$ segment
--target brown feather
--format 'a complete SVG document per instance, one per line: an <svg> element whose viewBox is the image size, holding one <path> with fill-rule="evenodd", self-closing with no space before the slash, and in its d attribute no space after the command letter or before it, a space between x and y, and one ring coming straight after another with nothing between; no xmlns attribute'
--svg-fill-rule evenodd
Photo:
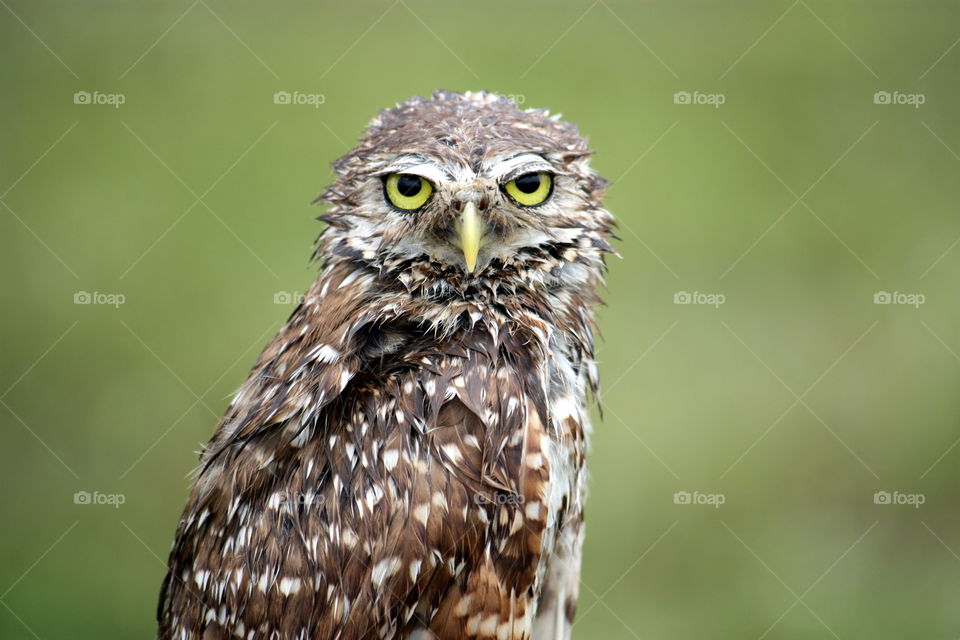
<svg viewBox="0 0 960 640"><path fill-rule="evenodd" d="M587 145L573 126L489 94L439 92L429 99L414 98L375 117L359 146L334 164L338 177L322 198L331 206L315 254L324 260L323 270L285 326L265 348L207 446L171 551L158 612L160 640L482 638L568 637L577 593L588 423L584 395L597 389L593 315L614 219L600 204L606 182L587 166ZM429 202L414 215L385 204L380 179L395 163L420 161L445 172ZM500 192L495 174L519 153L550 166L555 190L543 207L523 208ZM479 199L490 232L475 273L469 273L448 237L466 191Z"/></svg>

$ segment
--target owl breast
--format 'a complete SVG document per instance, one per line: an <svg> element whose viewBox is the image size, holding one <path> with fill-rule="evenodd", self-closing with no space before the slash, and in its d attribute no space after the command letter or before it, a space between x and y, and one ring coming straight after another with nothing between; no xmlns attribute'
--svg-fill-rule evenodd
<svg viewBox="0 0 960 640"><path fill-rule="evenodd" d="M564 340L540 346L522 331L488 331L482 323L445 341L415 335L400 339L396 328L387 327L391 352L364 363L336 400L306 421L289 419L283 426L225 452L225 460L205 469L193 512L202 514L183 523L179 579L202 597L174 588L171 598L185 598L172 628L208 629L204 638L367 638L405 638L422 629L439 638L527 638L543 613L539 600L554 555L570 553L568 529L579 528L584 488L583 388Z"/></svg>

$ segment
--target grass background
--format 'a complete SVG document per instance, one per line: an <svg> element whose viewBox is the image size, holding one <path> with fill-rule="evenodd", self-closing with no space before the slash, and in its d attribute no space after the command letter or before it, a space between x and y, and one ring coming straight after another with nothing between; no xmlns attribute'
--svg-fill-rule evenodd
<svg viewBox="0 0 960 640"><path fill-rule="evenodd" d="M376 109L436 88L493 90L562 113L590 136L599 170L615 182L607 203L621 221L621 259L613 259L601 317L605 418L595 426L585 562L576 638L956 638L960 633L960 514L957 509L960 368L959 217L960 4L936 2L625 2L328 2L3 2L0 10L0 303L0 463L0 637L54 639L150 637L163 563L200 449L263 344L291 311L275 294L304 291L317 270L307 262L320 211L307 205L331 178L329 163L344 152ZM273 104L276 91L324 94L321 107ZM124 494L121 507L73 504L76 491ZM74 104L76 91L124 94L123 106ZM873 304L878 290L924 295L921 306ZM673 304L680 291L723 294L720 307ZM874 104L876 91L923 94L922 106ZM923 495L922 507L874 504L877 491ZM723 495L722 507L674 504L680 491ZM723 106L675 104L679 91L724 95ZM123 295L121 306L73 304L79 291Z"/></svg>

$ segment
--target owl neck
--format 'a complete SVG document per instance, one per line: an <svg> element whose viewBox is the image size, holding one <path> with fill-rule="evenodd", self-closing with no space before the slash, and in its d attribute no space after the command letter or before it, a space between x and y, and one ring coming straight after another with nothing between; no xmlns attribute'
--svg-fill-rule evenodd
<svg viewBox="0 0 960 640"><path fill-rule="evenodd" d="M313 295L329 297L332 290L356 300L356 304L385 322L404 321L422 327L424 332L445 335L479 326L529 330L546 340L553 331L562 331L582 346L588 356L593 356L593 308L601 302L596 290L603 284L602 260L593 264L556 262L547 269L524 265L489 265L483 272L465 278L460 270L441 271L434 265L421 263L404 265L405 269L377 269L357 261L335 260L328 262L314 288ZM319 309L330 305L318 302Z"/></svg>

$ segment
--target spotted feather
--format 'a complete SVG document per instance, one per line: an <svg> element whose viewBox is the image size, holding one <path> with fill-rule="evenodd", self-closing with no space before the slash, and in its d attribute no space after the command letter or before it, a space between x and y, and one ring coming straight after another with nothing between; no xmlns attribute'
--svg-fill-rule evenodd
<svg viewBox="0 0 960 640"><path fill-rule="evenodd" d="M375 117L358 147L336 162L337 179L322 197L329 207L315 253L324 263L320 274L279 334L266 346L207 445L173 544L158 609L158 640L488 638L502 640L569 638L576 602L586 493L587 395L597 391L593 316L614 220L600 204L606 183L588 165L589 148L575 128L541 110L522 110L494 94L438 92L431 99L414 98ZM384 177L407 172L429 181L433 189L422 209L407 212L388 202ZM521 206L503 187L525 171L552 181L548 199L535 206ZM475 211L481 221L472 266L462 225Z"/></svg>

